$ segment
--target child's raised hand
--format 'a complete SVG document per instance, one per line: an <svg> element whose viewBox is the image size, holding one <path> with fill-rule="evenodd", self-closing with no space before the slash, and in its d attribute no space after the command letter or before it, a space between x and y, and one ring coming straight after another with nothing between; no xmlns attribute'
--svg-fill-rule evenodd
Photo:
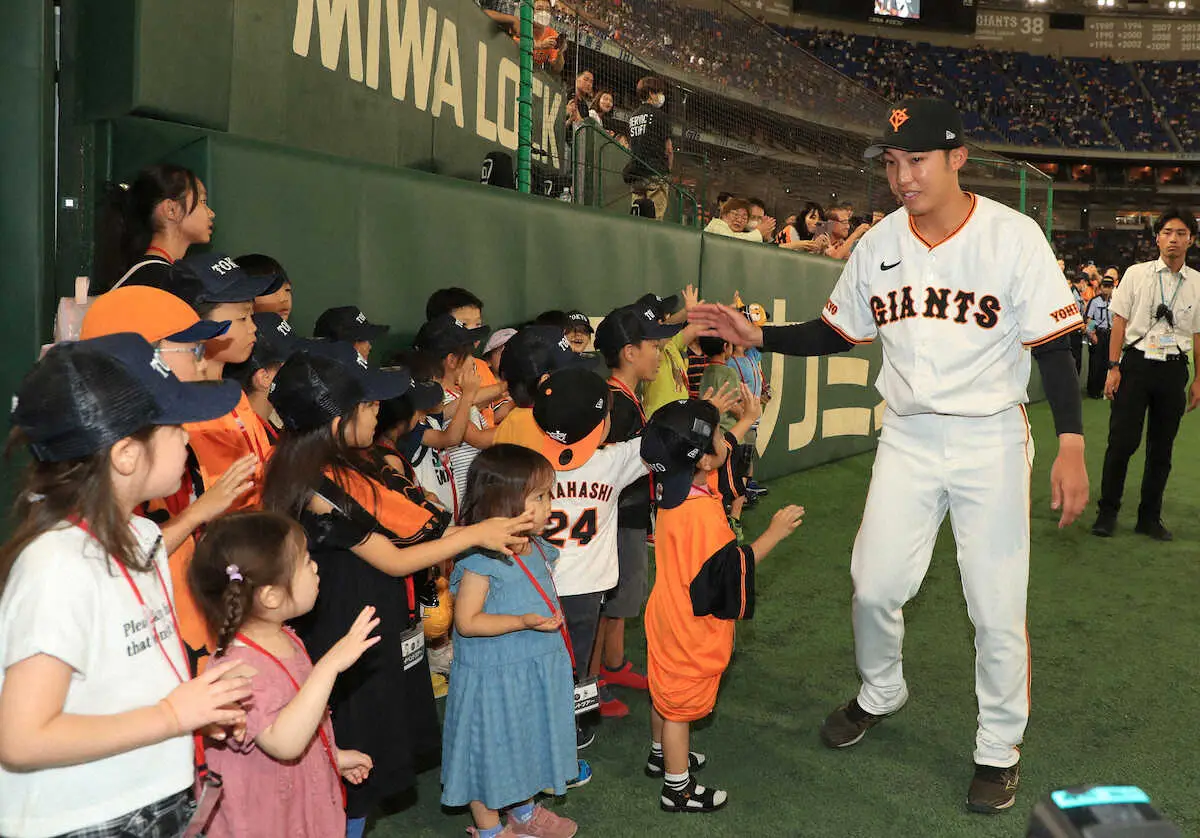
<svg viewBox="0 0 1200 838"><path fill-rule="evenodd" d="M459 375L458 383L464 398L473 397L478 391L480 387L480 382L476 365L468 358L468 362L463 366Z"/></svg>
<svg viewBox="0 0 1200 838"><path fill-rule="evenodd" d="M773 517L768 530L780 539L786 538L794 532L801 524L805 511L803 507L796 505L788 505L778 510Z"/></svg>
<svg viewBox="0 0 1200 838"><path fill-rule="evenodd" d="M682 292L682 296L684 303L685 311L689 311L694 307L700 303L699 291L690 283Z"/></svg>
<svg viewBox="0 0 1200 838"><path fill-rule="evenodd" d="M347 782L356 785L360 784L367 779L373 766L373 761L369 755L356 750L348 750L338 749L337 754L338 771Z"/></svg>
<svg viewBox="0 0 1200 838"><path fill-rule="evenodd" d="M742 408L742 418L749 418L755 421L762 416L762 402L751 390L745 383L741 383L740 388Z"/></svg>
<svg viewBox="0 0 1200 838"><path fill-rule="evenodd" d="M234 502L254 488L254 475L259 463L258 456L252 453L244 456L233 463L220 478L213 483L192 505L203 522L207 523L225 513Z"/></svg>
<svg viewBox="0 0 1200 838"><path fill-rule="evenodd" d="M378 626L381 620L375 616L376 611L373 606L366 606L360 613L346 634L325 653L320 662L334 667L337 673L344 672L357 661L370 648L380 642L381 636L370 636Z"/></svg>
<svg viewBox="0 0 1200 838"><path fill-rule="evenodd" d="M211 724L231 727L245 723L245 712L239 705L251 696L251 678L243 676L224 677L242 664L236 661L228 661L208 668L204 673L178 686L161 702L179 734L200 730Z"/></svg>
<svg viewBox="0 0 1200 838"><path fill-rule="evenodd" d="M521 618L525 628L545 632L550 632L557 631L561 625L563 620L562 614L557 612L548 617L534 613L527 613Z"/></svg>
<svg viewBox="0 0 1200 838"><path fill-rule="evenodd" d="M723 414L729 412L734 404L736 404L740 396L737 390L728 382L722 384L718 390L714 391L712 387L709 387L702 396L702 400L710 402L717 408L719 413Z"/></svg>
<svg viewBox="0 0 1200 838"><path fill-rule="evenodd" d="M527 512L518 517L510 518L495 517L473 525L469 529L473 530L473 539L476 546L513 556L514 550L522 549L528 540L528 533L533 524L533 516L531 512Z"/></svg>

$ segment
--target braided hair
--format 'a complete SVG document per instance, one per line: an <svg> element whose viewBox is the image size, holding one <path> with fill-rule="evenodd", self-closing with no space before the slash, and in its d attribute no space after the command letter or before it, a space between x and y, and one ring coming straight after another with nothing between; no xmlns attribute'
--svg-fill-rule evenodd
<svg viewBox="0 0 1200 838"><path fill-rule="evenodd" d="M216 657L224 655L248 618L253 616L255 595L264 586L278 586L287 588L290 584L296 561L304 555L306 544L303 531L297 521L272 512L248 511L225 516L210 524L199 541L187 575L188 585L217 639Z"/></svg>

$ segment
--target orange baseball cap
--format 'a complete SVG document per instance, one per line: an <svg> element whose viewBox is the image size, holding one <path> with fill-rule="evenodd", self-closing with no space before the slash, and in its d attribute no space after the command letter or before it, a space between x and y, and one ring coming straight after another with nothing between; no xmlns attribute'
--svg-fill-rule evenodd
<svg viewBox="0 0 1200 838"><path fill-rule="evenodd" d="M152 344L164 339L182 343L203 342L223 335L230 327L230 321L208 321L200 319L193 308L181 299L166 291L146 286L123 286L99 296L90 305L82 323L80 339L85 340L110 334L134 332Z"/></svg>

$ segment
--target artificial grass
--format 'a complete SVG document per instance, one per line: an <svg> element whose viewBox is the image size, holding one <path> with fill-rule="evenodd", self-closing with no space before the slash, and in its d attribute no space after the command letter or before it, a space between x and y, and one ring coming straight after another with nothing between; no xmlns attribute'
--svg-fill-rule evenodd
<svg viewBox="0 0 1200 838"><path fill-rule="evenodd" d="M729 790L727 809L705 816L666 815L658 810L658 783L642 774L648 743L646 695L617 690L632 708L628 718L602 724L595 744L583 753L596 773L592 782L550 805L580 823L580 836L861 836L865 837L1023 836L1032 805L1050 789L1090 782L1136 783L1189 835L1200 829L1200 769L1190 750L1200 707L1194 669L1200 633L1194 602L1200 589L1200 476L1191 468L1200 450L1200 414L1185 416L1178 439L1163 517L1177 539L1163 545L1132 533L1142 466L1141 451L1131 463L1125 507L1116 537L1105 541L1090 535L1107 430L1108 404L1088 401L1084 411L1092 501L1078 523L1061 532L1049 507L1049 473L1056 449L1049 409L1042 403L1029 411L1038 450L1034 467L1029 625L1033 652L1033 708L1023 753L1021 790L1015 808L997 817L964 812L976 723L972 630L965 611L951 533L944 525L925 584L907 609L905 670L911 694L908 706L846 751L829 751L815 735L823 716L857 691L850 620L849 554L863 508L873 455L867 454L773 481L770 495L746 516L747 537L757 536L778 506L798 502L808 509L803 527L760 565L758 612L753 621L739 625L735 658L723 683L716 713L693 735L693 747L710 756L700 781ZM372 824L370 837L461 835L470 816L440 809L437 770L423 773L413 804ZM630 658L644 664L644 641L638 624L628 632Z"/></svg>

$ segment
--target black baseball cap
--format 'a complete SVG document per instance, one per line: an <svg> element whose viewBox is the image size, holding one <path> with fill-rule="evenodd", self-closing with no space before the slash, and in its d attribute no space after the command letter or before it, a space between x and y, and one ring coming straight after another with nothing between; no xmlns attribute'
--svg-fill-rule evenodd
<svg viewBox="0 0 1200 838"><path fill-rule="evenodd" d="M414 348L439 355L446 354L466 346L473 346L476 341L481 340L487 329L484 325L471 330L450 314L443 314L423 324L414 340Z"/></svg>
<svg viewBox="0 0 1200 838"><path fill-rule="evenodd" d="M346 366L337 360L311 351L313 344L308 344L289 358L277 373L270 387L269 398L285 429L292 431L309 431L328 424L338 417L346 416L360 403L371 400L366 394L358 376L348 375Z"/></svg>
<svg viewBox="0 0 1200 838"><path fill-rule="evenodd" d="M11 416L13 424L24 432L32 455L44 463L84 458L146 427L208 421L230 413L237 404L242 392L235 382L181 382L155 354L153 346L137 333L117 333L80 341L57 344L23 379L14 401Z"/></svg>
<svg viewBox="0 0 1200 838"><path fill-rule="evenodd" d="M381 401L390 399L400 395L408 389L412 380L406 371L400 374L373 366L349 342L319 340L305 342L305 349L308 353L335 361L343 367L343 374L348 374L358 381L363 391L362 401Z"/></svg>
<svg viewBox="0 0 1200 838"><path fill-rule="evenodd" d="M176 295L194 307L205 304L249 302L262 295L276 280L271 276L252 276L243 271L233 259L223 254L205 253L186 257L174 263L159 287Z"/></svg>
<svg viewBox="0 0 1200 838"><path fill-rule="evenodd" d="M576 310L567 311L568 330L577 329L585 330L589 334L594 334L594 329L590 322L590 318L583 312Z"/></svg>
<svg viewBox="0 0 1200 838"><path fill-rule="evenodd" d="M505 343L505 351L501 357L499 371L500 376L505 382L534 381L545 375L560 370L589 363L572 350L561 328L547 325L530 325L521 328Z"/></svg>
<svg viewBox="0 0 1200 838"><path fill-rule="evenodd" d="M653 474L659 508L669 509L681 505L689 494L700 458L707 453L714 453L713 436L719 425L720 415L715 406L708 402L696 399L687 399L670 402L658 409L651 417L641 436L641 456Z"/></svg>
<svg viewBox="0 0 1200 838"><path fill-rule="evenodd" d="M444 391L440 383L433 381L417 381L411 374L408 368L401 365L390 365L382 368L383 372L398 377L403 384L404 390L392 399L406 398L415 411L429 412L444 405Z"/></svg>
<svg viewBox="0 0 1200 838"><path fill-rule="evenodd" d="M574 367L556 371L539 384L534 397L533 412L534 420L543 434L542 452L556 471L576 469L585 464L603 441L605 433L605 420L610 408L611 395L606 380L585 367Z"/></svg>
<svg viewBox="0 0 1200 838"><path fill-rule="evenodd" d="M677 312L680 306L680 300L679 295L674 294L664 298L652 293L647 293L637 300L634 305L645 307L652 307L660 319L666 318Z"/></svg>
<svg viewBox="0 0 1200 838"><path fill-rule="evenodd" d="M289 356L301 346L301 339L290 324L274 312L261 312L253 315L252 319L256 328L256 342L250 358L261 368L285 362Z"/></svg>
<svg viewBox="0 0 1200 838"><path fill-rule="evenodd" d="M966 144L961 116L953 104L947 100L929 97L907 99L890 110L883 135L864 151L864 159L872 159L881 155L888 149L896 149L911 152L955 149Z"/></svg>
<svg viewBox="0 0 1200 838"><path fill-rule="evenodd" d="M391 327L386 325L371 323L363 312L356 306L342 306L328 309L319 316L314 326L313 337L337 341L357 342L362 341L375 341L387 333Z"/></svg>
<svg viewBox="0 0 1200 838"><path fill-rule="evenodd" d="M636 344L646 340L659 340L672 337L684 328L682 324L660 324L657 310L651 305L631 305L618 308L609 313L599 325L595 335L594 344L599 351L606 354L617 354L625 345Z"/></svg>

